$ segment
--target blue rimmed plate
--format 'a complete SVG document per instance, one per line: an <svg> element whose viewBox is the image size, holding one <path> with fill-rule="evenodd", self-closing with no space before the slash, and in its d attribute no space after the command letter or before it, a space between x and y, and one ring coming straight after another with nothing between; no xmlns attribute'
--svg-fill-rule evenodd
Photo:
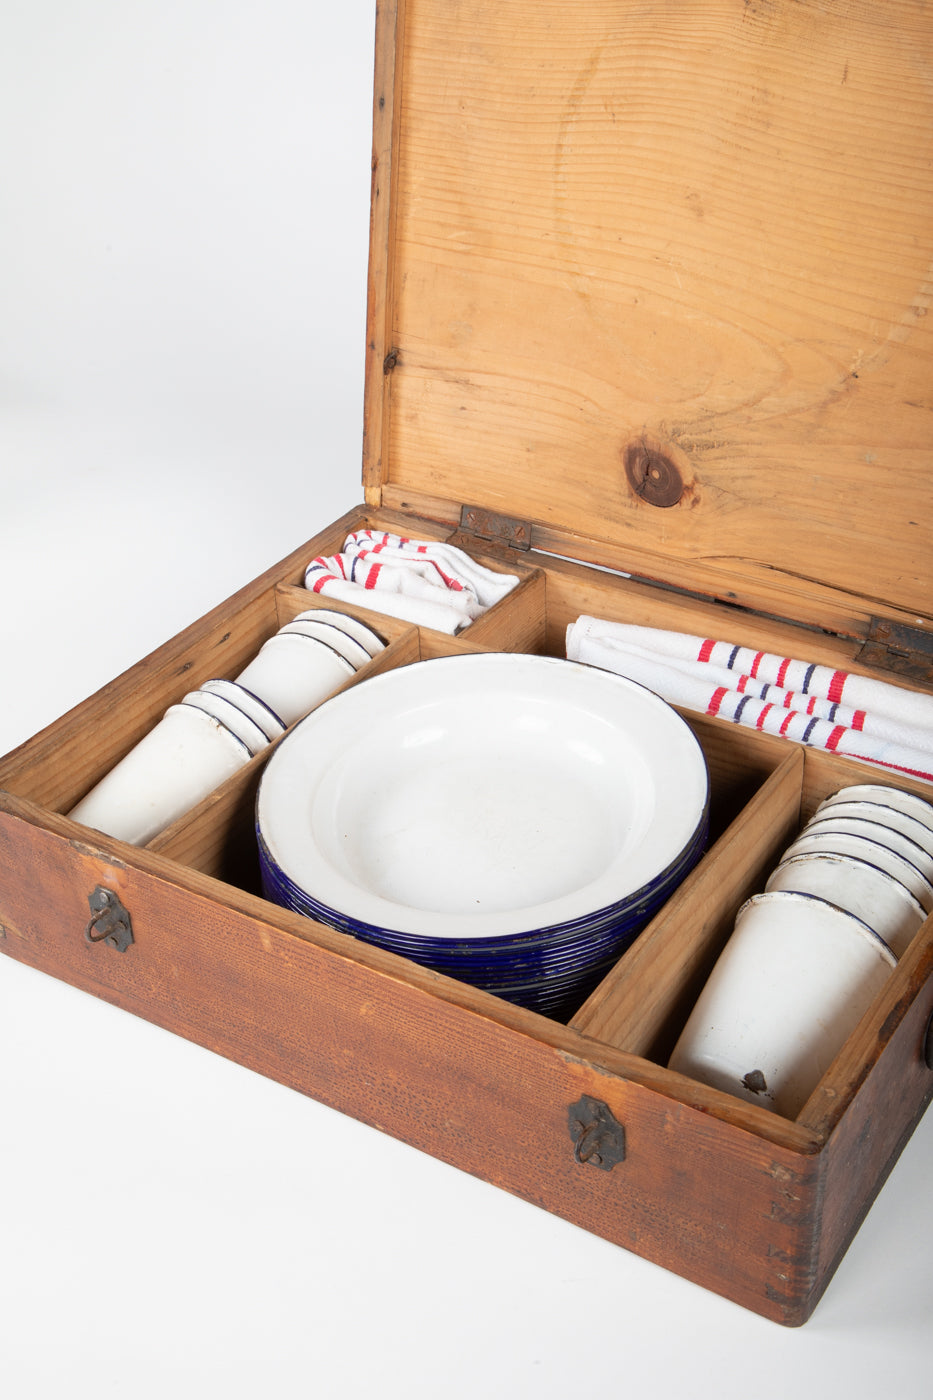
<svg viewBox="0 0 933 1400"><path fill-rule="evenodd" d="M482 654L417 663L374 678L325 703L287 735L267 765L257 798L257 831L266 896L364 939L516 1000L529 996L537 1005L567 994L595 970L613 962L695 863L706 842L709 788L705 757L691 729L664 700L625 678L563 660L513 654Z"/></svg>

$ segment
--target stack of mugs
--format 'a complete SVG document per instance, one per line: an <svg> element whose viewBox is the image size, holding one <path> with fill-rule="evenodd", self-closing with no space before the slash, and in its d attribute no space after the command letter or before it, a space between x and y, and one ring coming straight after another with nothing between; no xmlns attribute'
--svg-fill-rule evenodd
<svg viewBox="0 0 933 1400"><path fill-rule="evenodd" d="M359 620L335 611L315 609L300 614L284 626L265 643L255 658L237 678L238 682L260 696L288 727L302 718L372 660L386 644L375 632Z"/></svg>
<svg viewBox="0 0 933 1400"><path fill-rule="evenodd" d="M383 640L362 622L336 611L313 609L280 628L235 680L210 679L168 709L158 723L69 813L74 820L135 845L146 844L284 734L286 729L331 695L386 646Z"/></svg>
<svg viewBox="0 0 933 1400"><path fill-rule="evenodd" d="M912 793L879 785L861 785L841 790L825 800L783 856L761 893L748 900L738 912L733 932L697 1002L671 1057L670 1068L793 1118L797 1116L824 1073L933 908L933 806Z"/></svg>
<svg viewBox="0 0 933 1400"><path fill-rule="evenodd" d="M900 958L925 918L933 911L933 807L915 795L879 785L864 785L844 789L826 799L789 849L766 885L766 891L795 891L824 898L864 920Z"/></svg>

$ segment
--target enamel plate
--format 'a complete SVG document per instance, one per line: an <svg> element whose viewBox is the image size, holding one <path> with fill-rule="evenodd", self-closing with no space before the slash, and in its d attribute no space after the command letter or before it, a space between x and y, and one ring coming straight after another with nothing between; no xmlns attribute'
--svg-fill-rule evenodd
<svg viewBox="0 0 933 1400"><path fill-rule="evenodd" d="M257 828L267 855L285 876L322 906L383 929L445 939L505 936L582 917L628 897L659 879L692 841L707 813L708 779L705 758L690 728L665 701L632 681L594 668L554 658L499 653L453 657L406 666L364 682L322 705L286 736L268 762L257 798Z"/></svg>

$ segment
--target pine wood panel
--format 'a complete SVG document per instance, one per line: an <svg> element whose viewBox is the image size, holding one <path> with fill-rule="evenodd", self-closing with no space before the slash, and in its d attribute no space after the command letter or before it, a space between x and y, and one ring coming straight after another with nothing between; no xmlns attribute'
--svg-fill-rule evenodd
<svg viewBox="0 0 933 1400"><path fill-rule="evenodd" d="M570 1021L577 1030L632 1052L665 1061L723 945L729 937L737 908L762 886L762 870L770 870L798 827L803 760L801 752L793 750L768 778L747 806L625 955Z"/></svg>
<svg viewBox="0 0 933 1400"><path fill-rule="evenodd" d="M470 643L497 650L539 653L544 649L546 621L546 580L543 571L538 570L525 575L506 598L475 620L460 635ZM504 571L509 568L525 570L523 564L505 564L500 560L496 565Z"/></svg>
<svg viewBox="0 0 933 1400"><path fill-rule="evenodd" d="M382 479L399 491L485 506L615 545L638 545L672 561L772 581L804 594L823 582L844 596L871 597L931 619L929 475L933 213L931 19L919 0L837 5L710 0L688 5L600 0L581 8L543 0L533 18L520 0L468 0L454 7L406 0L401 78L397 69L392 184L398 204L384 230L390 240L388 306L391 398L380 450ZM651 506L629 486L623 458L641 446L681 474L684 495L670 509Z"/></svg>
<svg viewBox="0 0 933 1400"><path fill-rule="evenodd" d="M827 585L818 577L792 576L740 558L728 561L662 555L630 537L621 543L581 535L576 531L528 520L532 553L590 565L645 583L657 600L659 584L707 600L712 608L719 601L806 627L819 617L821 631L864 642L871 617L884 617L923 633L933 629L933 621L910 608L894 606L873 590L873 583L866 578L866 596L858 595ZM390 483L383 488L380 515L396 516L407 510L426 519L423 526L429 535L447 523L452 529L460 517L461 505ZM854 655L856 648L849 646L847 655Z"/></svg>
<svg viewBox="0 0 933 1400"><path fill-rule="evenodd" d="M369 272L366 334L365 408L363 434L363 486L366 501L378 505L385 471L384 454L389 418L389 382L385 371L390 361L392 327L391 310L394 299L394 264L390 253L394 243L394 220L397 203L396 192L401 66L397 61L404 42L404 0L377 0L377 23L374 80Z"/></svg>
<svg viewBox="0 0 933 1400"><path fill-rule="evenodd" d="M708 599L692 596L681 590L662 587L557 560L548 559L548 649L554 654L565 655L566 627L582 614L720 639L868 674L878 673L858 660L861 641L851 635L853 608L846 617L828 617L822 612L808 614L811 625L790 626L779 616L768 616L731 606L726 608ZM883 679L915 690L924 688L919 680L910 684L887 672ZM757 602L770 601L772 608L787 607L789 600L783 593ZM824 625L812 626L813 617L825 618ZM844 628L841 637L833 629L834 622Z"/></svg>
<svg viewBox="0 0 933 1400"><path fill-rule="evenodd" d="M276 609L278 626L285 625L300 614L318 609L332 609L338 612L344 612L366 623L388 644L395 643L408 634L418 630L405 620L378 613L372 610L349 605L321 594L317 594L302 587L283 585L276 589Z"/></svg>

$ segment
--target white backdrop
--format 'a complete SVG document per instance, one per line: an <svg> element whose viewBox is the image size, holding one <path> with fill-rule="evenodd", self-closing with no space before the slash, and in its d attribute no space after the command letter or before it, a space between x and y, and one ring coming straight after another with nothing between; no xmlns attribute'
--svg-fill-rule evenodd
<svg viewBox="0 0 933 1400"><path fill-rule="evenodd" d="M373 21L373 0L264 0L6 0L0 21L0 753L12 748L322 527L359 499ZM920 1126L807 1328L787 1332L313 1102L7 959L0 959L0 1391L10 1400L62 1397L328 1396L497 1397L621 1393L733 1397L928 1395L933 1354L930 1189L933 1113Z"/></svg>

